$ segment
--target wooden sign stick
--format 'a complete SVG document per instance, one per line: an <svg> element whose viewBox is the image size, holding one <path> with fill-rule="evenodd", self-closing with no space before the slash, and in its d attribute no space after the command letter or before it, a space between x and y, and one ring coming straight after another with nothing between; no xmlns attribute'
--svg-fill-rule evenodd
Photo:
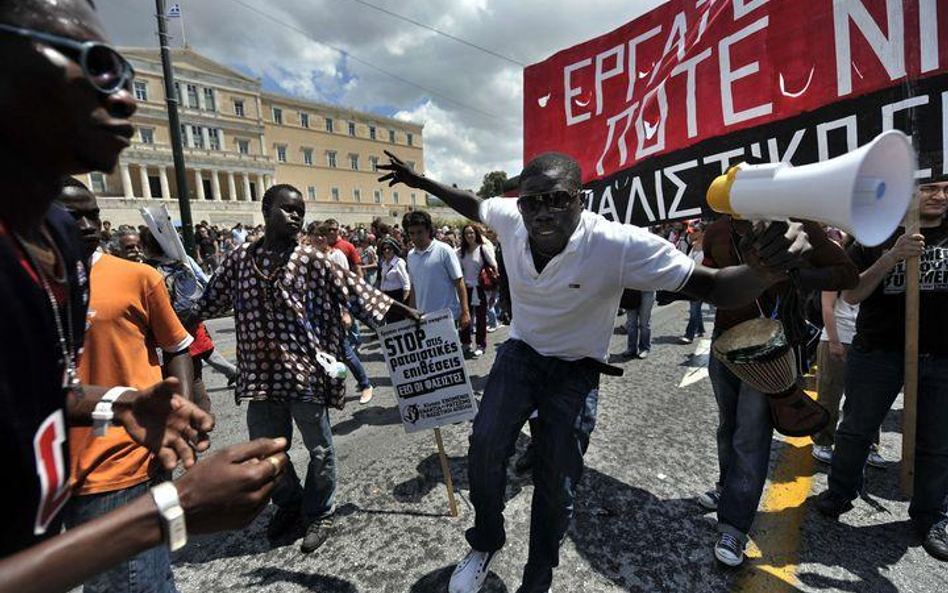
<svg viewBox="0 0 948 593"><path fill-rule="evenodd" d="M905 340L903 423L902 434L901 487L904 496L912 497L915 468L915 454L917 406L919 344L918 334L919 316L919 289L920 273L918 256L906 259ZM905 232L913 234L918 233L920 228L919 201L917 196L912 199L904 220Z"/></svg>
<svg viewBox="0 0 948 593"><path fill-rule="evenodd" d="M444 447L440 428L435 428L434 432L439 454L442 469L447 489L450 513L452 517L458 517L458 509L454 493L453 482L450 471L448 460Z"/></svg>

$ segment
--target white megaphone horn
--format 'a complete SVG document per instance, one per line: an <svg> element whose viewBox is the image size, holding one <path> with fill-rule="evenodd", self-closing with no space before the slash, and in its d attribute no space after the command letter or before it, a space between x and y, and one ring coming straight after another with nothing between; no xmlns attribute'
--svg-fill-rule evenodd
<svg viewBox="0 0 948 593"><path fill-rule="evenodd" d="M916 156L909 139L904 133L894 130L883 133L865 146L839 157L824 162L798 167L785 163L755 165L739 164L713 182L707 193L707 201L712 210L744 219L766 220L805 219L833 225L851 234L863 245L874 246L881 244L897 229L904 216L914 192L916 165Z"/></svg>

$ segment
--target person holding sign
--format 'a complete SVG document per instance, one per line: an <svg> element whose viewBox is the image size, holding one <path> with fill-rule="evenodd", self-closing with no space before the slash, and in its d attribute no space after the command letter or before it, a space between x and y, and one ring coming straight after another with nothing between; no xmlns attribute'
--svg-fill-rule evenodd
<svg viewBox="0 0 948 593"><path fill-rule="evenodd" d="M919 317L919 375L914 491L909 514L927 552L941 561L948 561L948 388L948 340L944 337L948 324L948 224L944 221L948 207L948 177L936 182L920 185L918 190L920 233L910 234L901 229L882 245L870 248L857 244L850 248L850 256L861 272L858 286L842 294L847 303L860 305L855 336L847 358L843 419L837 431L828 488L817 499L817 510L834 519L853 508L852 502L862 489L864 469L873 440L902 387L904 375L906 259L916 255L921 259Z"/></svg>
<svg viewBox="0 0 948 593"><path fill-rule="evenodd" d="M583 456L595 424L600 373L619 374L605 362L622 289L682 291L722 307L734 307L749 303L767 287L786 277L785 270L798 264L810 245L799 223L775 223L757 238L749 264L714 270L703 267L662 239L638 227L616 223L584 210L581 169L576 161L563 153L545 153L528 162L520 176L519 199L487 199L425 178L389 152L390 163L378 167L388 173L379 180L402 183L434 195L461 214L492 227L499 239L509 280L513 314L509 341L500 347L489 377L470 440L469 475L476 524L466 533L471 550L457 566L450 580L449 593L474 593L482 587L493 559L506 541L503 516L507 461L521 428L535 409L540 413L533 436L536 453L529 553L519 593L549 592L555 567L559 562L559 548L572 516L574 491L583 469Z"/></svg>
<svg viewBox="0 0 948 593"><path fill-rule="evenodd" d="M346 334L341 313L342 307L367 323L379 324L394 302L350 271L344 271L316 248L296 244L306 210L302 194L291 185L281 184L269 188L261 200L266 229L263 238L239 246L222 262L193 311L194 319L214 318L234 309L239 373L235 395L238 401L249 400L247 419L250 436L292 439L292 420L296 422L311 456L304 488L290 462L272 496L278 508L268 527L268 536L276 539L304 519L308 527L300 550L308 554L323 544L331 533L336 481L335 458L328 412L330 407L342 409L345 402L345 375L334 372L344 355L343 344ZM418 320L418 312L405 308L408 315Z"/></svg>

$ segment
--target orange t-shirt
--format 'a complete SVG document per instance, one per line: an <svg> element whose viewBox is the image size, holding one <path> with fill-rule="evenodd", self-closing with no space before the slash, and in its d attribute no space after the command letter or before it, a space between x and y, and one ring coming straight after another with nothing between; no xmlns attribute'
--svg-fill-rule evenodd
<svg viewBox="0 0 948 593"><path fill-rule="evenodd" d="M79 368L80 379L85 384L107 387L122 386L142 389L163 380L157 348L170 352L178 352L187 348L192 340L173 310L162 276L149 266L131 262L109 255L96 256L90 274L90 298L84 347ZM152 457L146 449L136 444L122 428L110 427L105 436L95 437L90 426L69 429L69 436L74 494L80 495L120 490L148 480L153 468ZM76 487L75 481L85 472L89 472L84 481Z"/></svg>

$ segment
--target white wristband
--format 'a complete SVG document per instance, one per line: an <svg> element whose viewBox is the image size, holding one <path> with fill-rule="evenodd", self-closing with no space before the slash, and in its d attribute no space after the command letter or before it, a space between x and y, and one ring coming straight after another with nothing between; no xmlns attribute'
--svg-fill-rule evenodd
<svg viewBox="0 0 948 593"><path fill-rule="evenodd" d="M159 484L150 490L162 520L163 532L170 551L175 551L185 546L187 542L187 533L184 512L180 504L177 489L171 481Z"/></svg>
<svg viewBox="0 0 948 593"><path fill-rule="evenodd" d="M95 436L105 436L107 428L113 419L114 415L112 409L112 403L123 394L134 389L130 387L119 386L121 387L114 387L105 393L96 405L92 413L94 432Z"/></svg>

